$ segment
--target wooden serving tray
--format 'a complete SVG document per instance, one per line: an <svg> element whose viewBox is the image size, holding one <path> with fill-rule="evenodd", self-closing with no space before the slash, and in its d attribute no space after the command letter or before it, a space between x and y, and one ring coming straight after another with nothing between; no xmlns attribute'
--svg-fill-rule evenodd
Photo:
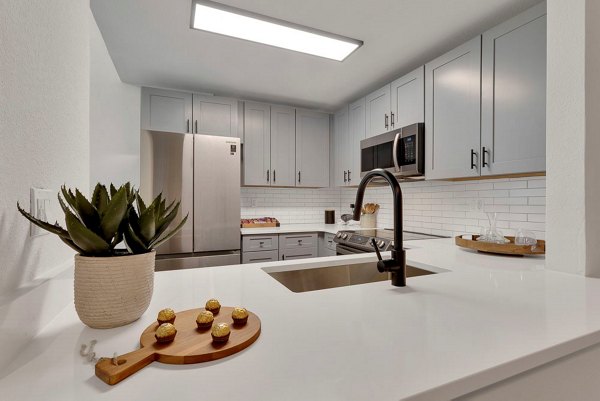
<svg viewBox="0 0 600 401"><path fill-rule="evenodd" d="M516 238L509 236L504 237L510 240L510 243L504 244L499 244L477 241L478 235L472 235L473 240L461 238L463 236L455 236L455 244L461 247L476 250L479 252L488 253L519 256L530 255L541 255L545 254L545 240L537 240L537 244L535 246L527 245L516 245L514 242Z"/></svg>
<svg viewBox="0 0 600 401"><path fill-rule="evenodd" d="M272 222L268 223L249 223L241 224L241 228L263 228L280 227L280 223L276 222Z"/></svg>
<svg viewBox="0 0 600 401"><path fill-rule="evenodd" d="M234 308L222 306L219 313L215 317L213 324L226 323L230 325L231 333L228 341L223 344L213 344L210 329L202 330L197 329L196 317L204 308L195 309L178 312L174 324L177 330L176 338L170 343L158 343L154 336L159 324L156 322L146 328L140 339L141 349L116 357L116 365L111 358L103 358L95 365L95 373L98 377L109 385L113 385L128 377L154 361L170 364L190 364L210 361L226 357L241 351L253 343L259 337L261 329L261 322L257 315L249 311L248 322L242 326L233 325L231 314Z"/></svg>

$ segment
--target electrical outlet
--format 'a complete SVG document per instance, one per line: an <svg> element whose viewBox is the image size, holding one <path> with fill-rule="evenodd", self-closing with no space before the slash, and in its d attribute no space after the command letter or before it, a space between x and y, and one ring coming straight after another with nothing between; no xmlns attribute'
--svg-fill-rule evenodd
<svg viewBox="0 0 600 401"><path fill-rule="evenodd" d="M51 216L50 208L52 199L54 199L54 191L46 189L32 187L30 190L30 214L39 219L48 222ZM32 223L30 223L30 235L31 237L49 234L49 232L40 228Z"/></svg>

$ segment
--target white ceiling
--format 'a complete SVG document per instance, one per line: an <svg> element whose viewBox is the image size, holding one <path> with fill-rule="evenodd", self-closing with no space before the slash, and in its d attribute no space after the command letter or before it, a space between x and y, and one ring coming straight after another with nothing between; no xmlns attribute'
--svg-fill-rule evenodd
<svg viewBox="0 0 600 401"><path fill-rule="evenodd" d="M225 4L322 30L364 41L364 45L343 62L338 62L200 31L190 29L191 0L91 0L92 10L121 79L125 82L137 85L206 92L249 99L283 103L331 111L347 102L357 98L447 51L502 21L539 2L534 0L220 0Z"/></svg>

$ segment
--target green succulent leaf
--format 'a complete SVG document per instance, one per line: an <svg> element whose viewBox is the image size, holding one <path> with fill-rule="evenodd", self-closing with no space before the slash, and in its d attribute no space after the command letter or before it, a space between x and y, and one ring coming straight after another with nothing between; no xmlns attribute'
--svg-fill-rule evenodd
<svg viewBox="0 0 600 401"><path fill-rule="evenodd" d="M107 189L104 185L98 183L95 188L92 197L92 203L100 215L102 217L105 212L106 208L110 202Z"/></svg>
<svg viewBox="0 0 600 401"><path fill-rule="evenodd" d="M156 231L155 210L154 202L140 215L139 224L139 235L140 239L146 243L149 243L155 236Z"/></svg>
<svg viewBox="0 0 600 401"><path fill-rule="evenodd" d="M125 243L127 248L131 253L135 254L146 253L151 250L145 245L135 233L132 228L128 225L124 233Z"/></svg>
<svg viewBox="0 0 600 401"><path fill-rule="evenodd" d="M64 198L64 199L71 208L73 213L79 215L79 211L78 210L76 201L74 196L70 190L66 190L68 189L63 185L61 188L61 192ZM63 210L65 210L64 207Z"/></svg>
<svg viewBox="0 0 600 401"><path fill-rule="evenodd" d="M57 193L57 199L58 197L59 204L64 213L67 213L67 211L72 211L62 198L59 193L58 195Z"/></svg>
<svg viewBox="0 0 600 401"><path fill-rule="evenodd" d="M181 230L186 222L188 218L187 214L184 219L179 223L177 227L168 233L163 237L154 241L149 244L149 249L153 249L158 247L171 238Z"/></svg>
<svg viewBox="0 0 600 401"><path fill-rule="evenodd" d="M98 234L101 234L98 229L100 221L100 217L96 209L78 189L76 189L75 198L78 212L81 219L85 226Z"/></svg>
<svg viewBox="0 0 600 401"><path fill-rule="evenodd" d="M160 220L156 230L155 239L161 236L166 230L173 221L177 215L179 210L180 203L178 202L168 215L167 215Z"/></svg>
<svg viewBox="0 0 600 401"><path fill-rule="evenodd" d="M59 237L61 241L71 248L77 252L81 254L85 254L85 252L80 248L70 239Z"/></svg>
<svg viewBox="0 0 600 401"><path fill-rule="evenodd" d="M20 207L20 203L17 203L17 207L19 212L32 223L41 228L52 233L57 235L62 238L66 239L70 239L69 233L56 222L55 224L51 224L47 222L41 220L33 216Z"/></svg>
<svg viewBox="0 0 600 401"><path fill-rule="evenodd" d="M65 217L68 232L69 232L71 239L77 247L84 251L85 254L96 255L105 254L109 252L109 245L106 241L89 229L85 227L79 219L72 213L68 212Z"/></svg>
<svg viewBox="0 0 600 401"><path fill-rule="evenodd" d="M142 198L139 194L139 192L140 191L136 192L136 198L137 206L141 214L142 213L147 209L145 208L147 208Z"/></svg>
<svg viewBox="0 0 600 401"><path fill-rule="evenodd" d="M110 187L110 196L113 197L114 197L117 192L117 190L113 184L111 182Z"/></svg>
<svg viewBox="0 0 600 401"><path fill-rule="evenodd" d="M102 236L106 241L110 241L117 232L120 225L127 211L128 206L127 199L127 195L125 187L121 187L112 198L107 206L104 214L100 223L101 232Z"/></svg>

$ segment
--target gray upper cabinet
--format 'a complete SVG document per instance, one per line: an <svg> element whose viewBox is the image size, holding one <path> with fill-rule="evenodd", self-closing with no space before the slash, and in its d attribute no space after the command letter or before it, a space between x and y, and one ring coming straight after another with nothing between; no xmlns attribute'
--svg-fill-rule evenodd
<svg viewBox="0 0 600 401"><path fill-rule="evenodd" d="M330 129L329 114L325 113L306 110L296 109L296 187L329 187L329 153Z"/></svg>
<svg viewBox="0 0 600 401"><path fill-rule="evenodd" d="M272 168L271 186L284 186L291 187L295 186L296 159L295 155L296 151L296 132L295 109L291 107L281 106L271 106L271 170Z"/></svg>
<svg viewBox="0 0 600 401"><path fill-rule="evenodd" d="M194 132L200 134L230 137L238 137L238 103L236 99L232 99L214 96L194 95L193 104Z"/></svg>
<svg viewBox="0 0 600 401"><path fill-rule="evenodd" d="M253 185L268 186L271 182L271 154L270 105L261 103L245 102L244 107L244 133L243 156L244 185Z"/></svg>
<svg viewBox="0 0 600 401"><path fill-rule="evenodd" d="M348 147L347 145L346 150L349 163L348 162L347 185L358 185L361 179L360 175L361 169L361 153L360 142L366 138L366 102L365 98L362 98L349 105Z"/></svg>
<svg viewBox="0 0 600 401"><path fill-rule="evenodd" d="M391 103L390 126L391 129L401 128L415 123L424 122L424 65L391 83Z"/></svg>
<svg viewBox="0 0 600 401"><path fill-rule="evenodd" d="M481 77L481 37L479 36L425 65L425 92L426 102L425 115L426 179L441 179L479 176L480 121Z"/></svg>
<svg viewBox="0 0 600 401"><path fill-rule="evenodd" d="M491 175L545 171L546 95L546 4L542 3L483 34L482 49L482 112L481 155L482 175Z"/></svg>
<svg viewBox="0 0 600 401"><path fill-rule="evenodd" d="M348 177L348 170L351 163L349 127L349 107L346 105L334 114L333 125L334 136L335 158L334 185L338 187L345 186L347 185Z"/></svg>
<svg viewBox="0 0 600 401"><path fill-rule="evenodd" d="M366 96L366 137L372 137L390 130L390 85L388 84L383 87Z"/></svg>
<svg viewBox="0 0 600 401"><path fill-rule="evenodd" d="M186 133L190 132L190 125L192 121L192 94L151 88L142 88L141 111L141 128L147 130L181 133Z"/></svg>

